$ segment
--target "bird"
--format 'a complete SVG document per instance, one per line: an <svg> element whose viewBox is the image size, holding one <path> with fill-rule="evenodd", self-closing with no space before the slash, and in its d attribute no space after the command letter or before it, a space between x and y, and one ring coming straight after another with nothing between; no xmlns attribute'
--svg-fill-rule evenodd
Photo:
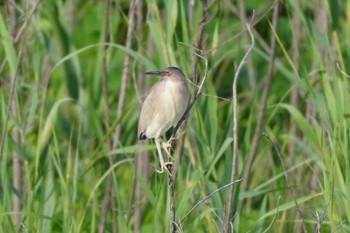
<svg viewBox="0 0 350 233"><path fill-rule="evenodd" d="M173 160L169 150L171 146L170 142L175 138L171 138L165 144L162 140L162 136L172 127L176 125L184 114L187 108L189 100L189 91L184 73L178 67L168 67L159 71L151 71L143 73L147 75L159 76L160 80L152 87L142 105L139 118L138 133L138 140L154 139L156 146L160 162L160 170L156 169L155 172L162 173L166 170L171 175L167 167L168 164L172 164L172 162L165 162L162 153L161 144L168 157Z"/></svg>

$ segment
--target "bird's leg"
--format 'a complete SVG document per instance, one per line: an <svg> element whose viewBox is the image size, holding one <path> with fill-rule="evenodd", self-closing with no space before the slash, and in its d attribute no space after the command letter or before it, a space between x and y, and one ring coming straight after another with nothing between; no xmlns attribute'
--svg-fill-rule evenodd
<svg viewBox="0 0 350 233"><path fill-rule="evenodd" d="M157 170L156 168L156 172L161 173L165 172L164 171L164 162L160 146L159 141L159 139L155 139L155 142L159 158L161 167L161 170Z"/></svg>
<svg viewBox="0 0 350 233"><path fill-rule="evenodd" d="M171 154L170 151L170 150L172 146L171 142L175 140L175 137L171 137L165 144L163 141L162 146L163 148L167 154L169 158L173 161L174 161L174 159Z"/></svg>
<svg viewBox="0 0 350 233"><path fill-rule="evenodd" d="M160 143L161 139L155 139L155 143L156 145L159 158L160 162L161 170L156 169L154 170L158 173L163 173L164 171L164 167L165 169L169 174L171 177L171 174L166 165L168 164L172 164L172 162L168 163L164 163L164 161L161 150Z"/></svg>

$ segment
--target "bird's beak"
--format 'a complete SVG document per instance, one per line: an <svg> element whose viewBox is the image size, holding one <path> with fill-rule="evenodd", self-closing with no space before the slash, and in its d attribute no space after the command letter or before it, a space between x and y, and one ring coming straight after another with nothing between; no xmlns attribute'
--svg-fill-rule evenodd
<svg viewBox="0 0 350 233"><path fill-rule="evenodd" d="M150 71L148 72L143 73L146 75L164 76L170 76L170 73L166 71Z"/></svg>

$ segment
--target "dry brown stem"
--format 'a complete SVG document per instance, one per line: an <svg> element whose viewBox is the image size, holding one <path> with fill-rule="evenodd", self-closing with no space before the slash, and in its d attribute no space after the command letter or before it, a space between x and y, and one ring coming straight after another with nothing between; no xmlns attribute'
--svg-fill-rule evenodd
<svg viewBox="0 0 350 233"><path fill-rule="evenodd" d="M127 53L125 56L121 81L121 85L116 116L117 119L121 118L124 109L127 87L129 76L129 69L131 58ZM103 207L99 222L99 233L103 233L104 231L106 218L112 202L111 199L114 198L114 190L113 173L110 173L107 180L107 185L105 194L104 198ZM133 37L133 33L135 24L136 6L138 0L133 0L130 5L130 8L128 16L129 22L125 46L127 48L131 48L131 45ZM115 150L118 145L120 139L121 127L122 126L118 125L115 130L114 138L112 144L112 148ZM118 159L114 156L110 156L110 161L111 165L115 163ZM106 12L110 6L108 6L109 0L105 0L107 1ZM115 225L113 226L113 232L117 232ZM110 17L107 14L106 17Z"/></svg>
<svg viewBox="0 0 350 233"><path fill-rule="evenodd" d="M263 124L266 107L268 97L269 97L271 86L273 76L275 59L276 41L276 37L272 34L270 56L268 71L267 75L265 78L264 90L262 99L261 108L258 114L258 116L255 130L247 161L243 173L243 180L241 188L241 191L245 191L249 183L250 172L252 164L256 155L258 145L260 141L261 135L261 131ZM279 11L279 4L276 4L274 7L272 25L274 32L277 28L278 17Z"/></svg>
<svg viewBox="0 0 350 233"><path fill-rule="evenodd" d="M103 48L102 61L102 91L104 107L104 124L106 129L109 129L110 125L109 111L108 94L108 85L107 58L107 54L109 39L109 30L110 8L110 4L111 6L110 0L106 0L105 3L106 4L105 9L104 35L104 42L106 43ZM111 201L111 193L114 186L113 181L112 172L108 177L107 182L107 186L104 198L103 206L99 221L98 233L101 233L105 231L105 224ZM111 151L112 148L112 140L108 140L108 146Z"/></svg>
<svg viewBox="0 0 350 233"><path fill-rule="evenodd" d="M292 20L293 28L292 53L292 60L295 67L295 71L299 72L299 64L300 54L299 47L301 40L301 22L299 17L296 12L292 12ZM293 164L295 159L296 150L296 146L294 142L289 143L288 151L289 165ZM299 103L299 93L298 89L295 85L292 90L291 97L290 101L292 106L297 107ZM296 136L299 132L295 122L292 118L290 122L291 127L290 134ZM299 4L300 0L296 0L296 4Z"/></svg>
<svg viewBox="0 0 350 233"><path fill-rule="evenodd" d="M201 50L205 50L205 37L206 25L206 21L208 17L208 1L206 0L202 0L202 17L199 31L199 35L196 47ZM192 60L192 64L191 65L192 69L191 74L193 78L195 83L197 83L197 76L196 78L197 73L198 57L196 56L194 56Z"/></svg>
<svg viewBox="0 0 350 233"><path fill-rule="evenodd" d="M146 198L141 185L137 177L137 175L141 177L147 182L149 178L149 171L148 162L150 155L148 152L137 152L135 155L135 173L133 188L133 192L132 198L134 205L134 232L137 233L141 232L142 218L143 220L141 204L145 198ZM143 55L143 48L142 44L143 40L143 27L144 23L143 14L143 1L139 1L136 5L137 9L136 18L136 30L138 46L138 52ZM150 80L143 78L144 74L143 66L139 66L137 70L137 79L140 83L139 87L141 87L141 93L143 94L145 90L144 90ZM141 107L142 100L141 95L138 95L139 103ZM146 143L143 141L137 140L137 144L140 145ZM134 85L137 85L136 81ZM137 86L135 89L138 90ZM146 48L150 49L149 47Z"/></svg>
<svg viewBox="0 0 350 233"><path fill-rule="evenodd" d="M2 126L3 130L1 135L0 148L0 158L3 153L3 149L7 131L8 129L8 124L10 117L10 113L14 120L20 122L21 116L20 112L18 110L18 102L16 90L17 80L18 75L19 71L19 67L22 61L22 55L27 45L26 37L21 42L18 51L15 70L11 70L10 79L10 91L8 103L6 112L5 121ZM18 230L21 227L22 217L20 213L22 208L21 199L24 199L23 188L24 184L23 179L23 173L22 162L16 150L13 150L12 155L13 183L13 187L16 191L13 197L13 213L14 211L13 220L15 225ZM14 2L9 1L9 7L10 27L12 38L12 44L15 46L23 34L28 29L27 25L28 25L40 2L41 1L37 1L31 9L25 9L25 21L17 33L17 26L16 28L17 19L16 12L13 6ZM12 130L11 135L13 141L17 146L21 147L21 136L20 129L15 125ZM6 61L1 64L5 65Z"/></svg>
<svg viewBox="0 0 350 233"><path fill-rule="evenodd" d="M234 75L232 89L233 95L232 93L233 103L233 155L231 169L231 174L230 181L233 182L236 178L236 167L238 155L238 143L237 120L237 83L240 72L248 57L255 45L255 39L252 33L251 28L251 24L246 24L247 29L251 38L251 44L238 66L238 67ZM229 231L231 219L232 211L233 190L233 186L230 186L229 192L226 200L224 213L223 232L228 233ZM253 19L255 17L252 17L252 21Z"/></svg>
<svg viewBox="0 0 350 233"><path fill-rule="evenodd" d="M255 74L255 70L253 61L252 57L248 57L247 60L247 65L248 77L251 89L255 89L256 85ZM245 0L239 0L238 3L239 7L239 11L241 26L241 31L244 32L246 27L245 26L247 22L247 18L245 10ZM249 38L247 33L242 33L242 40L244 48L247 48L249 45Z"/></svg>

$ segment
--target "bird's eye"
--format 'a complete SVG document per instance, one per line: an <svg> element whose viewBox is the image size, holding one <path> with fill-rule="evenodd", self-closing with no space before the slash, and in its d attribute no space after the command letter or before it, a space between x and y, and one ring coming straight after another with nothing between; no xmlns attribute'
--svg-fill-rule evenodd
<svg viewBox="0 0 350 233"><path fill-rule="evenodd" d="M173 72L169 71L168 70L169 75L167 76L172 76L173 74Z"/></svg>

